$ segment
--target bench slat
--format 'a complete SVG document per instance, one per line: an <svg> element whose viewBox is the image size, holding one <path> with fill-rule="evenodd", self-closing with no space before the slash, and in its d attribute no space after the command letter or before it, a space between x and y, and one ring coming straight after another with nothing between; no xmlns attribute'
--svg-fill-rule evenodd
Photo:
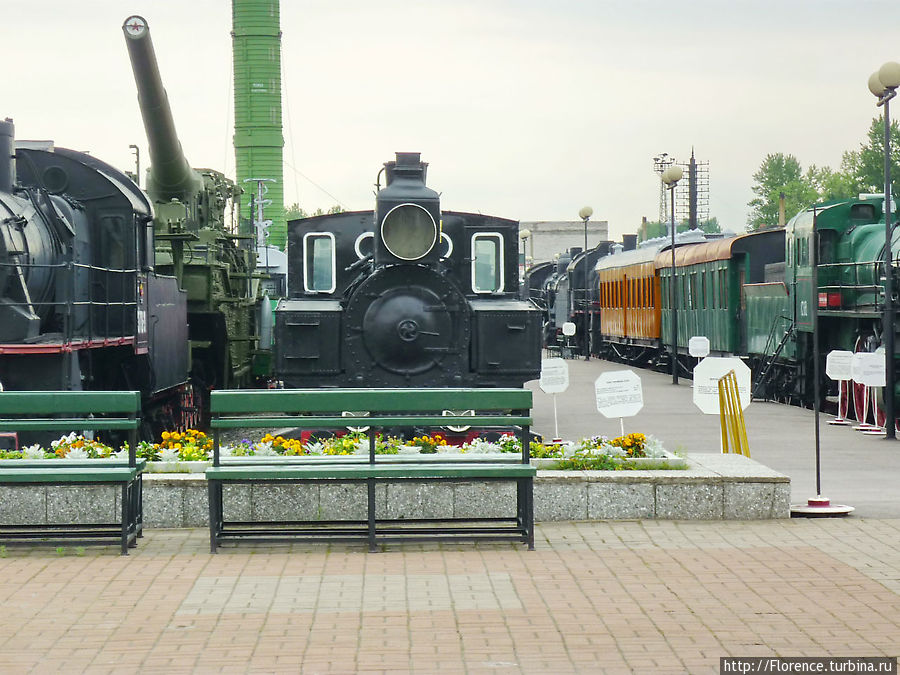
<svg viewBox="0 0 900 675"><path fill-rule="evenodd" d="M0 471L14 469L42 469L58 467L67 469L73 467L100 468L128 466L128 459L37 459L33 460L25 459L0 459ZM146 468L147 460L143 458L136 458L136 468L142 471ZM58 465L53 463L62 462Z"/></svg>
<svg viewBox="0 0 900 675"><path fill-rule="evenodd" d="M406 426L410 427L421 426L532 426L533 417L507 415L489 416L418 416L414 415L398 416L378 416L370 417L354 417L282 416L257 416L214 418L210 423L211 428L274 427L282 427L289 426L303 428L342 428L350 426Z"/></svg>
<svg viewBox="0 0 900 675"><path fill-rule="evenodd" d="M34 414L35 411L46 411L58 414L136 413L140 408L140 393L135 391L0 391L0 416Z"/></svg>
<svg viewBox="0 0 900 675"><path fill-rule="evenodd" d="M20 468L16 469L0 468L0 484L13 483L35 483L54 484L100 482L111 482L122 483L134 480L138 472L138 467L118 466L109 466L105 468L91 468L80 466L54 468Z"/></svg>
<svg viewBox="0 0 900 675"><path fill-rule="evenodd" d="M532 391L524 389L465 389L421 388L417 389L314 389L256 390L237 391L225 390L213 391L211 397L211 413L216 414L240 414L283 411L318 413L332 413L338 410L390 412L432 412L447 409L505 410L530 410L532 406Z"/></svg>
<svg viewBox="0 0 900 675"><path fill-rule="evenodd" d="M481 464L476 465L468 464L437 463L431 464L383 464L382 463L328 466L303 465L227 466L211 467L206 470L206 477L210 480L273 480L296 479L362 479L373 478L377 479L450 478L501 478L532 477L536 475L536 468L526 464L513 463Z"/></svg>
<svg viewBox="0 0 900 675"><path fill-rule="evenodd" d="M43 418L39 419L29 418L20 418L18 419L8 419L0 420L0 430L24 431L37 430L102 430L125 429L138 429L140 422L136 419L106 418Z"/></svg>

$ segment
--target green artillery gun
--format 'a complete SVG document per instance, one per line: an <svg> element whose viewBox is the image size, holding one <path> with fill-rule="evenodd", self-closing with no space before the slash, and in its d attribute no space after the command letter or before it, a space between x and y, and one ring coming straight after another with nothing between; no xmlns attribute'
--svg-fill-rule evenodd
<svg viewBox="0 0 900 675"><path fill-rule="evenodd" d="M257 337L256 325L258 277L254 274L256 254L252 236L239 234L226 217L226 208L238 200L242 189L216 170L190 168L177 135L167 95L161 80L147 22L141 16L131 16L124 22L123 29L137 87L139 104L148 141L151 165L147 172L146 190L154 206L155 263L157 272L174 275L188 297L188 319L192 361L192 378L204 396L212 388L233 388L248 385L251 379L251 361ZM231 213L237 216L236 204Z"/></svg>

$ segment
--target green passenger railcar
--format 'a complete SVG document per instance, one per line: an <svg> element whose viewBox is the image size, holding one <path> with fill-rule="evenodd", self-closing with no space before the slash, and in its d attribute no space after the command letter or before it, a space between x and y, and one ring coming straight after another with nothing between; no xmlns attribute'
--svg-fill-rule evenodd
<svg viewBox="0 0 900 675"><path fill-rule="evenodd" d="M675 249L675 304L678 314L678 332L677 341L679 352L686 355L690 338L694 336L706 336L710 342L710 353L714 355L746 354L749 334L744 330L746 305L742 290L745 285L764 282L768 270L770 275L783 268L784 250L784 230L767 230ZM672 265L671 249L657 254L655 264L660 276L662 288L662 340L669 343L672 329L671 293Z"/></svg>

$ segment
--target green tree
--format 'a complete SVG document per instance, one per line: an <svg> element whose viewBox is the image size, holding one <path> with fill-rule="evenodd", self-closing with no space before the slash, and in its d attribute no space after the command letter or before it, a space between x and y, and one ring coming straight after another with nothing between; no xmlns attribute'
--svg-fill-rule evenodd
<svg viewBox="0 0 900 675"><path fill-rule="evenodd" d="M827 201L850 198L859 192L855 187L853 179L842 170L835 171L828 167L818 167L812 164L804 175L804 180L812 186L818 196L818 201Z"/></svg>
<svg viewBox="0 0 900 675"><path fill-rule="evenodd" d="M339 205L332 205L327 211L323 211L321 208L317 208L315 212L309 213L300 207L299 203L295 202L285 209L285 216L286 220L293 220L329 214L338 214L344 212L343 208Z"/></svg>
<svg viewBox="0 0 900 675"><path fill-rule="evenodd" d="M850 189L849 198L860 193L884 193L884 117L880 116L873 119L867 134L866 142L862 143L858 150L845 152L842 159L841 171L845 176ZM900 184L900 125L894 120L891 124L891 172L892 194L899 194Z"/></svg>
<svg viewBox="0 0 900 675"><path fill-rule="evenodd" d="M779 199L782 192L785 196L785 212L787 219L818 200L818 192L803 173L800 163L794 156L781 153L774 153L766 156L757 172L753 174L754 184L751 188L756 197L747 204L753 209L748 217L749 230L754 230L777 226L779 218Z"/></svg>
<svg viewBox="0 0 900 675"><path fill-rule="evenodd" d="M288 206L285 210L285 218L287 221L294 220L307 217L307 213L296 202Z"/></svg>

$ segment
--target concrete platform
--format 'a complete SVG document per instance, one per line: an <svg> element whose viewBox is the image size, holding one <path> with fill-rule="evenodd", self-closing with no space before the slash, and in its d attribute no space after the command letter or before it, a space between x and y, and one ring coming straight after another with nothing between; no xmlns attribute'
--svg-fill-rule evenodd
<svg viewBox="0 0 900 675"><path fill-rule="evenodd" d="M534 487L536 521L554 521L624 519L741 520L789 517L790 479L742 455L689 454L688 470L584 471L539 470ZM365 519L366 492L363 485L315 485L308 486L226 485L226 517L230 520ZM515 490L512 484L410 482L377 486L376 507L388 517L448 517L503 516L515 512ZM33 523L56 522L75 513L77 522L99 522L105 519L114 520L119 507L117 490L103 487L15 487L0 487L0 520L6 523ZM198 527L208 525L208 491L203 473L165 474L147 473L143 482L144 522L146 527Z"/></svg>

